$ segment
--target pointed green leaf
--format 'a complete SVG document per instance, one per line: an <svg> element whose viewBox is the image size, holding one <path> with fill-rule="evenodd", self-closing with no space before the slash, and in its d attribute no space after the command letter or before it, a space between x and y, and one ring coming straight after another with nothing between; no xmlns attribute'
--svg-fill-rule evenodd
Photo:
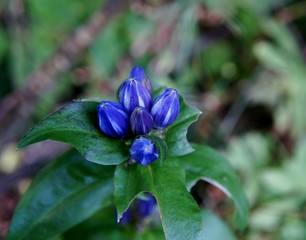
<svg viewBox="0 0 306 240"><path fill-rule="evenodd" d="M98 123L97 110L98 102L86 101L77 101L65 106L47 117L31 129L21 140L18 147L20 149L31 144L49 139L71 144L73 146L89 161L104 165L115 165L124 161L129 158L128 148L122 140L110 138L103 134L99 128Z"/></svg>
<svg viewBox="0 0 306 240"><path fill-rule="evenodd" d="M160 211L162 223L165 235L167 240L180 239L184 240L191 239L201 239L200 236L202 224L201 213L199 208L190 194L186 189L182 179L184 173L182 168L177 163L174 159L166 158L161 167L158 161L146 167L137 164L126 166L122 164L117 166L114 179L114 189L115 201L119 217L120 218L129 205L138 194L142 192L149 192L154 195L157 201Z"/></svg>
<svg viewBox="0 0 306 240"><path fill-rule="evenodd" d="M237 210L236 219L236 223L237 227L242 228L246 227L248 216L248 202L245 195L241 184L239 179L232 168L227 160L219 153L215 150L209 147L201 145L195 144L191 144L195 150L194 152L185 156L179 158L181 163L184 165L186 172L186 181L190 188L199 180L202 179L218 187L219 188L232 199L234 203Z"/></svg>
<svg viewBox="0 0 306 240"><path fill-rule="evenodd" d="M113 190L112 184L114 167L110 166L103 166L84 161L83 157L75 151L66 154L54 161L42 170L36 177L20 202L16 210L8 233L7 240L24 240L28 239L35 240L44 240L57 235L87 218L97 211L110 204Z"/></svg>
<svg viewBox="0 0 306 240"><path fill-rule="evenodd" d="M188 128L192 123L196 121L201 113L197 108L191 107L185 103L184 99L180 96L180 112L178 117L174 123L170 125L166 134L166 138L165 140L168 146L168 156L172 157L185 155L189 153L193 152L193 149L188 142L187 137L187 132Z"/></svg>

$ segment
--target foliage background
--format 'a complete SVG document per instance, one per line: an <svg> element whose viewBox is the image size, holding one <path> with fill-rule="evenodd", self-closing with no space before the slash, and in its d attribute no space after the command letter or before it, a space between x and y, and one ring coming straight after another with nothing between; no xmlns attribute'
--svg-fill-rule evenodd
<svg viewBox="0 0 306 240"><path fill-rule="evenodd" d="M0 201L0 238L5 236L16 204L39 169L52 159L66 150L67 146L55 142L40 143L20 152L15 151L19 139L30 127L49 113L74 99L84 98L113 99L118 86L126 77L132 66L139 65L143 66L155 86L166 85L177 88L186 99L204 112L203 117L190 129L189 140L214 146L226 155L242 179L251 207L251 214L248 227L244 232L233 232L237 239L306 239L306 141L305 137L306 123L305 106L306 102L305 69L306 46L305 42L306 0L271 0L263 1L241 0L230 1L218 0L166 1L158 0L136 1L116 1L90 0L86 1L52 0L1 0L0 5ZM208 183L199 182L192 192L195 198L201 206L214 212L231 227L231 223L228 219L233 210L229 201L223 193ZM93 219L78 227L78 231L89 229L100 232ZM78 235L77 229L66 234L72 237Z"/></svg>

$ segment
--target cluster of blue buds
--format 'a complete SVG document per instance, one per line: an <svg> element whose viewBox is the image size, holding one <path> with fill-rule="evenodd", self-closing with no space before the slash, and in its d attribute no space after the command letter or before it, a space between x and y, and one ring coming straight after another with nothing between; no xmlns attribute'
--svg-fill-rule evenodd
<svg viewBox="0 0 306 240"><path fill-rule="evenodd" d="M144 166L149 164L159 158L159 150L151 139L145 136L149 134L153 128L157 131L162 130L174 122L179 114L180 108L179 97L177 91L174 89L168 88L162 92L153 100L153 90L150 79L146 75L143 69L139 66L135 66L131 71L128 79L124 81L119 90L118 102L106 101L102 101L98 107L98 116L100 129L107 135L114 138L129 138L135 136L137 136L130 149L130 155L136 162Z"/></svg>

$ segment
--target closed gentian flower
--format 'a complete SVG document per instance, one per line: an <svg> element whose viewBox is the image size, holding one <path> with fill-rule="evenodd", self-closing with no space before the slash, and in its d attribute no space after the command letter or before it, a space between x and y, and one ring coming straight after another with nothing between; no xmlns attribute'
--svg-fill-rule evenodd
<svg viewBox="0 0 306 240"><path fill-rule="evenodd" d="M151 111L151 114L153 118L153 127L157 129L162 129L168 126L175 121L179 113L180 109L179 97L177 92L175 89L169 88L168 88L157 96L153 103Z"/></svg>
<svg viewBox="0 0 306 240"><path fill-rule="evenodd" d="M130 72L130 78L134 78L139 81L142 81L146 76L145 72L142 67L138 66L136 66L132 68Z"/></svg>
<svg viewBox="0 0 306 240"><path fill-rule="evenodd" d="M132 145L130 149L130 154L133 159L139 164L145 166L155 161L159 157L159 153L158 149L152 140L149 139L145 137L140 137L135 140Z"/></svg>
<svg viewBox="0 0 306 240"><path fill-rule="evenodd" d="M107 135L111 137L118 138L123 138L127 136L128 134L130 129L129 124L129 117L127 113L125 111L121 104L115 102L107 101L102 101L98 106L98 116L100 129Z"/></svg>
<svg viewBox="0 0 306 240"><path fill-rule="evenodd" d="M153 127L153 119L149 112L144 108L142 107L136 107L132 113L130 119L131 128L134 134L139 135L144 135L149 133Z"/></svg>
<svg viewBox="0 0 306 240"><path fill-rule="evenodd" d="M150 94L147 90L142 84L141 82L133 78L124 81L119 91L119 101L125 109L128 114L131 114L136 107L140 106L146 108L148 111L151 105L152 98Z"/></svg>
<svg viewBox="0 0 306 240"><path fill-rule="evenodd" d="M152 214L152 213L156 207L156 200L154 196L149 193L146 193L146 197L145 199L143 198L138 199L138 204L137 206L139 215L144 218Z"/></svg>
<svg viewBox="0 0 306 240"><path fill-rule="evenodd" d="M143 86L147 89L151 96L152 96L153 92L153 88L150 79L146 76L145 72L142 67L138 66L134 66L136 67L133 67L130 73L130 78L132 78L136 79L136 80L141 82Z"/></svg>
<svg viewBox="0 0 306 240"><path fill-rule="evenodd" d="M124 211L120 220L120 223L125 225L130 223L132 220L132 212L130 208L128 208L125 212Z"/></svg>

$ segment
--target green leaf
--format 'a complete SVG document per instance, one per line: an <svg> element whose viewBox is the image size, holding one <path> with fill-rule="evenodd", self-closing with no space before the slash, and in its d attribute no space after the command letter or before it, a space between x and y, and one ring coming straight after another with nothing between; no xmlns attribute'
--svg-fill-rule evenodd
<svg viewBox="0 0 306 240"><path fill-rule="evenodd" d="M126 211L129 205L137 195L143 192L149 192L154 195L157 201L160 211L163 228L165 233L166 239L170 240L177 239L201 239L200 236L202 223L200 210L196 203L190 194L186 189L183 179L184 174L183 170L174 159L167 158L161 167L158 161L146 167L137 164L126 166L122 164L118 165L114 177L114 191L115 201L118 213L118 219L120 219L124 211Z"/></svg>
<svg viewBox="0 0 306 240"><path fill-rule="evenodd" d="M168 156L172 157L185 155L189 153L193 152L193 149L188 142L187 137L187 132L188 128L192 123L196 121L201 113L199 110L186 104L183 98L180 95L180 113L178 117L174 123L169 127L167 132L165 141L166 141L168 148Z"/></svg>
<svg viewBox="0 0 306 240"><path fill-rule="evenodd" d="M73 146L89 161L104 165L115 165L129 159L128 146L121 140L110 138L103 134L99 128L98 123L97 110L98 102L86 101L77 101L65 106L47 117L31 129L21 140L18 147L20 149L31 144L49 139L71 144Z"/></svg>
<svg viewBox="0 0 306 240"><path fill-rule="evenodd" d="M62 232L79 223L90 216L97 211L111 204L113 177L114 167L110 166L102 166L84 161L83 157L75 151L66 154L52 162L39 173L20 202L15 212L7 238L7 240L20 240L24 239L39 240L44 240L57 235Z"/></svg>
<svg viewBox="0 0 306 240"><path fill-rule="evenodd" d="M216 215L212 212L208 211L203 211L202 215L203 217L203 230L202 239L213 240L224 240L222 239L231 240L235 240L237 239L233 234L230 228Z"/></svg>
<svg viewBox="0 0 306 240"><path fill-rule="evenodd" d="M181 162L184 166L186 171L186 182L190 188L200 179L204 180L218 187L219 188L232 199L234 203L237 210L236 219L236 225L241 229L245 227L247 223L248 215L248 202L245 195L241 184L239 179L235 173L233 169L226 159L219 153L215 150L209 147L201 145L195 144L191 144L195 150L194 152L188 155L179 158Z"/></svg>

